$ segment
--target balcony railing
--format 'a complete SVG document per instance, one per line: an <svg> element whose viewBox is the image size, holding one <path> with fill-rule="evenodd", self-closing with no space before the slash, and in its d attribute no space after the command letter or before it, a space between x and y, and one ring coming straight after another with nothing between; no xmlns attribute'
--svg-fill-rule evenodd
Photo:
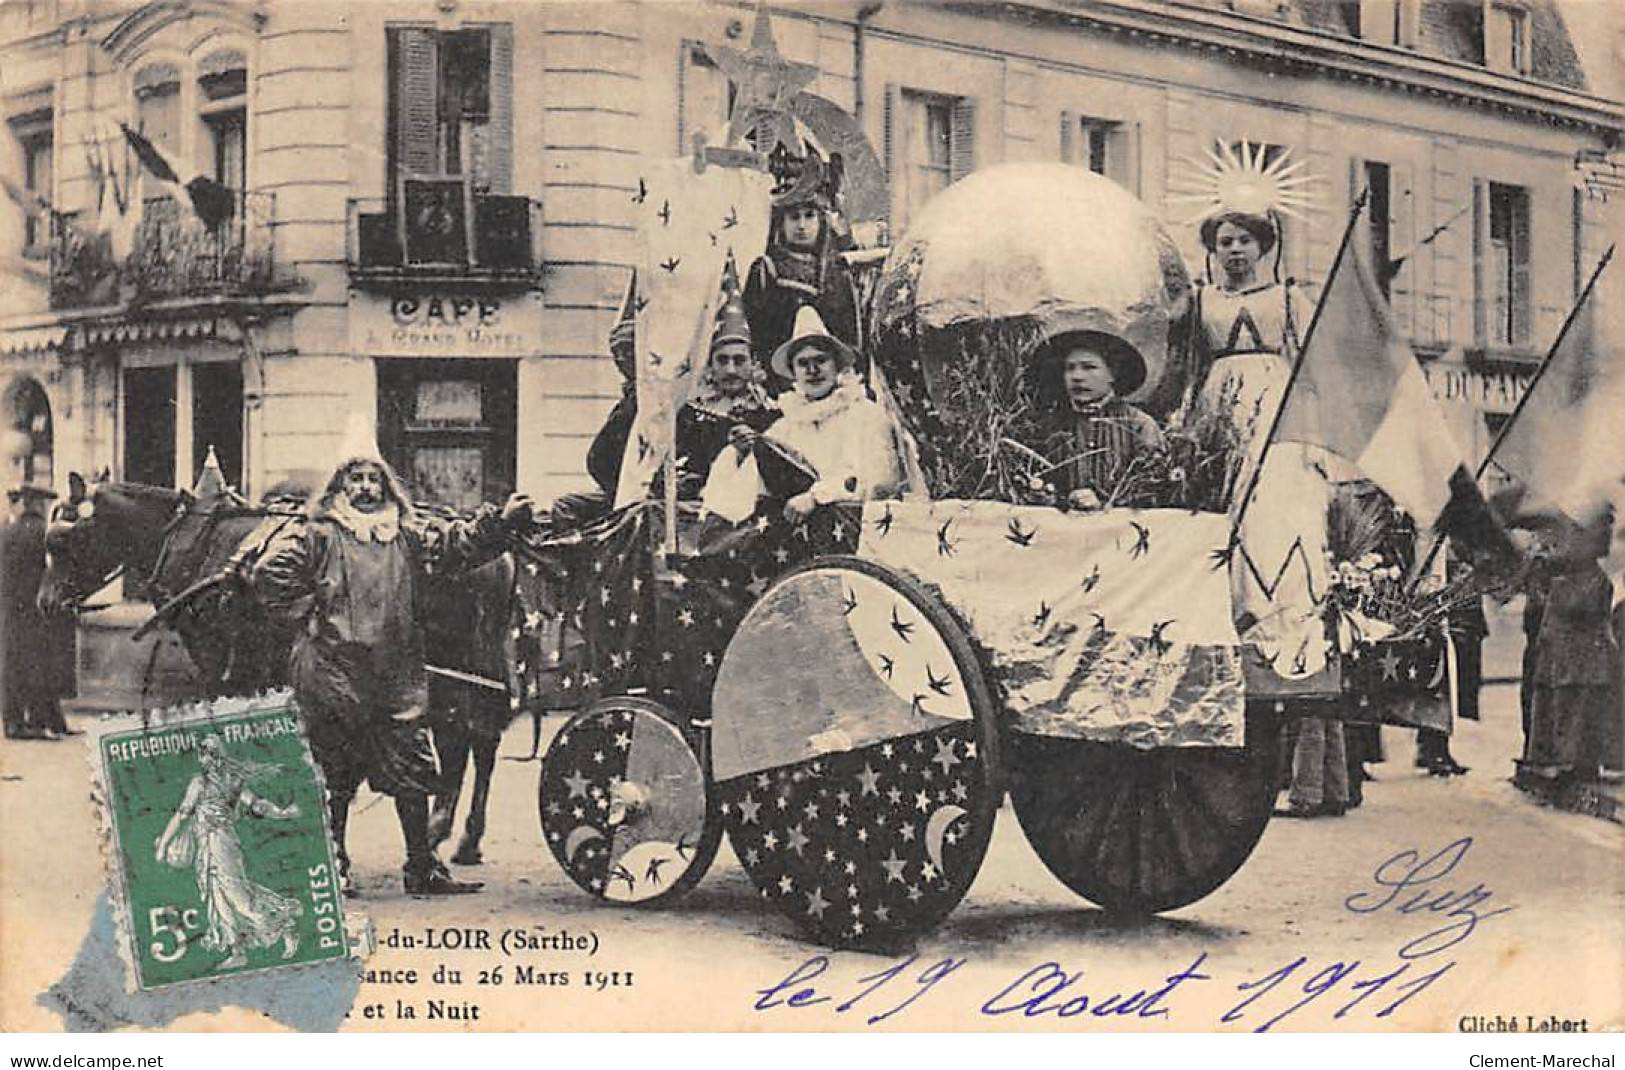
<svg viewBox="0 0 1625 1070"><path fill-rule="evenodd" d="M541 280L541 202L526 197L468 192L459 178L402 183L402 194L393 201L382 198L351 198L348 207L347 258L352 279L360 285L413 281L449 281L509 282L517 287L532 287Z"/></svg>
<svg viewBox="0 0 1625 1070"><path fill-rule="evenodd" d="M89 307L193 295L266 293L280 285L273 256L274 192L235 191L232 215L215 226L205 225L188 205L167 196L145 202L133 231L128 255L116 256L113 234L97 228L94 220L78 213L56 214L53 218L51 249L51 303L54 308Z"/></svg>

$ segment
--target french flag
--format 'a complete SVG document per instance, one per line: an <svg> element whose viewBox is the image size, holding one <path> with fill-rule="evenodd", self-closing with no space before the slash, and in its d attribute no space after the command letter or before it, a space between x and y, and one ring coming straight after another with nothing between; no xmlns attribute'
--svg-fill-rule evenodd
<svg viewBox="0 0 1625 1070"><path fill-rule="evenodd" d="M184 189L199 219L211 228L223 222L233 214L235 197L233 191L194 168L188 169L188 177L184 179L174 160L158 146L122 121L119 126L131 147L146 169L156 178Z"/></svg>
<svg viewBox="0 0 1625 1070"><path fill-rule="evenodd" d="M1505 536L1494 519L1428 385L1414 353L1402 334L1365 258L1370 245L1369 222L1361 209L1352 222L1332 268L1300 360L1296 381L1284 401L1276 433L1278 440L1320 446L1356 465L1414 519L1419 531L1431 530L1488 548L1503 549Z"/></svg>

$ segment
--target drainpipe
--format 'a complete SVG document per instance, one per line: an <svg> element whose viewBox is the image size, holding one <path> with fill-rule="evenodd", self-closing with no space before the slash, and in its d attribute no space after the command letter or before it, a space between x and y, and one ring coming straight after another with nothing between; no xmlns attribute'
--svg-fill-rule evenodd
<svg viewBox="0 0 1625 1070"><path fill-rule="evenodd" d="M861 128L865 118L865 43L867 22L884 7L885 0L874 0L861 6L856 14L854 41L854 116Z"/></svg>

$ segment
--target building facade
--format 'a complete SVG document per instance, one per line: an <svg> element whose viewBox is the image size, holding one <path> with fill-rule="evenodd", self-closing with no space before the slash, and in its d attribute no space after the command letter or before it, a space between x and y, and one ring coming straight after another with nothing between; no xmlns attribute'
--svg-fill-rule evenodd
<svg viewBox="0 0 1625 1070"><path fill-rule="evenodd" d="M212 446L231 481L252 496L328 465L352 410L375 419L383 450L424 496L463 506L519 488L543 500L585 484L584 451L619 387L604 344L635 260L633 211L640 157L675 155L726 121L731 87L714 60L716 46L746 47L754 13L748 5L393 0L387 3L24 0L0 6L0 176L0 372L8 478L61 486L69 469L188 486ZM1391 298L1463 443L1480 456L1522 391L1619 221L1608 178L1625 119L1621 101L1593 92L1556 0L1031 0L1000 4L889 1L782 6L772 21L781 53L818 69L809 90L856 116L887 168L893 234L936 192L971 170L1007 160L1063 160L1104 173L1164 210L1196 273L1203 268L1195 231L1169 198L1182 169L1214 147L1247 142L1290 154L1317 176L1318 212L1288 223L1280 268L1312 296L1329 268L1352 195L1369 187L1378 255L1398 262ZM232 192L226 221L204 226L178 186L157 181L130 149L121 121L193 171Z"/></svg>

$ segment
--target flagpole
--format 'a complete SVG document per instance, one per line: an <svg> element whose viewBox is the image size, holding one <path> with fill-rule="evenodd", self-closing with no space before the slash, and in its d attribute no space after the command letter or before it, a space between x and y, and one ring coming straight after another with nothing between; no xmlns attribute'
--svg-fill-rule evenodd
<svg viewBox="0 0 1625 1070"><path fill-rule="evenodd" d="M1615 245L1611 244L1602 256L1565 320L1549 350L1529 382L1508 420L1502 425L1485 456L1475 472L1475 482L1484 475L1495 454L1504 441L1528 402L1590 296L1603 271L1610 262L1615 250Z"/></svg>
<svg viewBox="0 0 1625 1070"><path fill-rule="evenodd" d="M1602 256L1568 314L1557 335L1506 422L1501 427L1474 473L1474 484L1478 484L1486 473L1497 451L1507 437L1566 338L1572 326L1588 300L1602 272L1610 262L1616 247L1611 244ZM1429 570L1446 539L1437 529L1429 529L1430 547L1420 565L1414 568L1408 586L1413 588Z"/></svg>
<svg viewBox="0 0 1625 1070"><path fill-rule="evenodd" d="M1318 301L1279 401L1258 459L1255 464L1232 526L1228 546L1235 546L1242 521L1258 484L1267 456L1286 411L1288 400L1299 376L1334 280L1341 267L1360 215L1365 209L1369 194L1369 188L1360 194L1355 203Z"/></svg>

